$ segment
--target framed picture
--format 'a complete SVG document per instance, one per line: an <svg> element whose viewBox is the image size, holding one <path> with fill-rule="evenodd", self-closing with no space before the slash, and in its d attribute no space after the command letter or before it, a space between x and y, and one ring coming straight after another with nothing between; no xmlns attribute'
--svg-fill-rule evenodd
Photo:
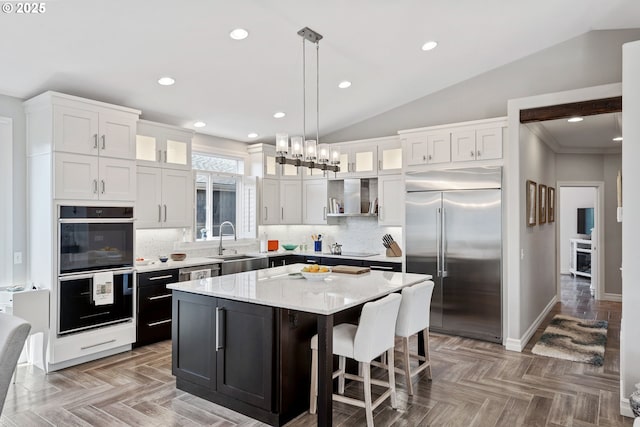
<svg viewBox="0 0 640 427"><path fill-rule="evenodd" d="M536 204L537 196L537 186L536 182L527 179L526 186L526 222L527 226L532 226L536 225L536 210L537 202Z"/></svg>
<svg viewBox="0 0 640 427"><path fill-rule="evenodd" d="M549 223L551 223L555 221L555 191L554 187L548 187L547 190L548 195L547 208L547 219Z"/></svg>
<svg viewBox="0 0 640 427"><path fill-rule="evenodd" d="M547 215L547 186L542 184L538 186L539 211L538 224L542 224L546 223Z"/></svg>

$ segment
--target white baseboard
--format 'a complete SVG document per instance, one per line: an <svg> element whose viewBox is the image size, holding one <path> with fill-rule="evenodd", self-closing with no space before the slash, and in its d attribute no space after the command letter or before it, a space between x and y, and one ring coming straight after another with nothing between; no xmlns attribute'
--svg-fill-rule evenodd
<svg viewBox="0 0 640 427"><path fill-rule="evenodd" d="M132 344L128 344L123 346L118 347L83 356L70 360L63 361L55 364L48 363L48 371L51 372L63 369L80 364L88 362L102 358L132 350Z"/></svg>
<svg viewBox="0 0 640 427"><path fill-rule="evenodd" d="M620 414L626 417L635 418L634 414L631 410L629 403L629 399L625 398L621 398L620 401Z"/></svg>
<svg viewBox="0 0 640 427"><path fill-rule="evenodd" d="M602 296L601 300L617 302L622 302L622 295L620 294L607 293L603 293Z"/></svg>
<svg viewBox="0 0 640 427"><path fill-rule="evenodd" d="M561 269L560 274L563 275L570 275L570 269L568 268L564 269Z"/></svg>
<svg viewBox="0 0 640 427"><path fill-rule="evenodd" d="M530 326L520 339L508 338L505 343L505 348L510 351L522 352L524 348L544 319L551 310L558 300L557 295L555 295L539 315Z"/></svg>

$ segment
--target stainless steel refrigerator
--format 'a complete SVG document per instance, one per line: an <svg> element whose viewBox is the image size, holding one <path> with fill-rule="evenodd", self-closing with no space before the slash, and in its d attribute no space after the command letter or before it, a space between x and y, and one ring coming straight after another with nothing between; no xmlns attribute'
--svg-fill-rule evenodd
<svg viewBox="0 0 640 427"><path fill-rule="evenodd" d="M433 274L435 284L431 305L431 330L495 342L502 342L502 328L501 265L502 247L501 198L502 167L485 167L479 168L458 169L413 173L408 173L406 179L406 272Z"/></svg>

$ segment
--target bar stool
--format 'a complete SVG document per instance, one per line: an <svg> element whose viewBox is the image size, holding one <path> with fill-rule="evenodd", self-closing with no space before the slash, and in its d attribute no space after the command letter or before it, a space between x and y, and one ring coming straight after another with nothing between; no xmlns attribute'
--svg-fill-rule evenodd
<svg viewBox="0 0 640 427"><path fill-rule="evenodd" d="M372 411L382 403L386 398L390 397L392 408L396 409L395 376L392 368L388 370L389 382L371 379L370 364L373 359L386 352L388 355L390 366L393 367L394 338L395 325L401 300L400 294L391 294L379 300L367 303L363 306L359 325L343 324L338 325L333 328L333 354L339 355L339 369L333 373L333 378L339 377L338 394L333 394L333 400L357 406L365 409L367 426L373 426L373 416ZM317 409L318 336L316 334L311 341L312 357L310 399L310 413L314 414ZM345 378L364 382L364 401L343 396ZM363 377L345 373L345 360L346 356L361 363ZM371 383L388 388L376 401L372 403L371 390Z"/></svg>
<svg viewBox="0 0 640 427"><path fill-rule="evenodd" d="M404 369L394 369L405 376L407 386L409 395L413 395L413 388L411 378L426 369L428 378L432 378L431 366L429 354L429 325L430 307L434 284L432 281L427 281L402 289L402 299L396 324L395 335L402 338L403 346L403 361ZM423 330L423 340L425 351L425 356L421 356L417 354L410 354L409 349L409 338ZM410 358L412 357L425 362L412 372L410 365ZM388 365L393 366L393 361L390 360Z"/></svg>

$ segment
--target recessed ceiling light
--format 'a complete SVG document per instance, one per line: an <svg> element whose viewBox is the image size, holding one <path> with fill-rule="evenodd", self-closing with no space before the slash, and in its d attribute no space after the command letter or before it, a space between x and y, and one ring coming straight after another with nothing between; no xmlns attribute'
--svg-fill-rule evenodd
<svg viewBox="0 0 640 427"><path fill-rule="evenodd" d="M614 137L612 140L616 142L620 142L623 141L623 137Z"/></svg>
<svg viewBox="0 0 640 427"><path fill-rule="evenodd" d="M274 113L273 117L276 118L282 118L286 116L285 112L277 112L275 113Z"/></svg>
<svg viewBox="0 0 640 427"><path fill-rule="evenodd" d="M352 83L349 81L343 81L338 84L339 89L340 88L343 89L348 88L350 87Z"/></svg>
<svg viewBox="0 0 640 427"><path fill-rule="evenodd" d="M257 138L259 135L256 133L249 133L247 136L250 138Z"/></svg>
<svg viewBox="0 0 640 427"><path fill-rule="evenodd" d="M160 85L167 86L173 85L175 83L175 79L172 78L167 76L168 77L163 77L158 80L158 82Z"/></svg>
<svg viewBox="0 0 640 427"><path fill-rule="evenodd" d="M421 49L424 51L428 51L432 50L438 46L438 43L435 41L429 41L423 44Z"/></svg>
<svg viewBox="0 0 640 427"><path fill-rule="evenodd" d="M572 117L567 120L568 122L573 123L580 122L584 120L582 117Z"/></svg>
<svg viewBox="0 0 640 427"><path fill-rule="evenodd" d="M230 37L235 40L242 40L248 37L248 33L249 34L247 30L241 28L237 28L237 29L232 30L229 34Z"/></svg>
<svg viewBox="0 0 640 427"><path fill-rule="evenodd" d="M201 128L206 126L206 123L205 123L201 121L198 121L193 124L194 127Z"/></svg>

